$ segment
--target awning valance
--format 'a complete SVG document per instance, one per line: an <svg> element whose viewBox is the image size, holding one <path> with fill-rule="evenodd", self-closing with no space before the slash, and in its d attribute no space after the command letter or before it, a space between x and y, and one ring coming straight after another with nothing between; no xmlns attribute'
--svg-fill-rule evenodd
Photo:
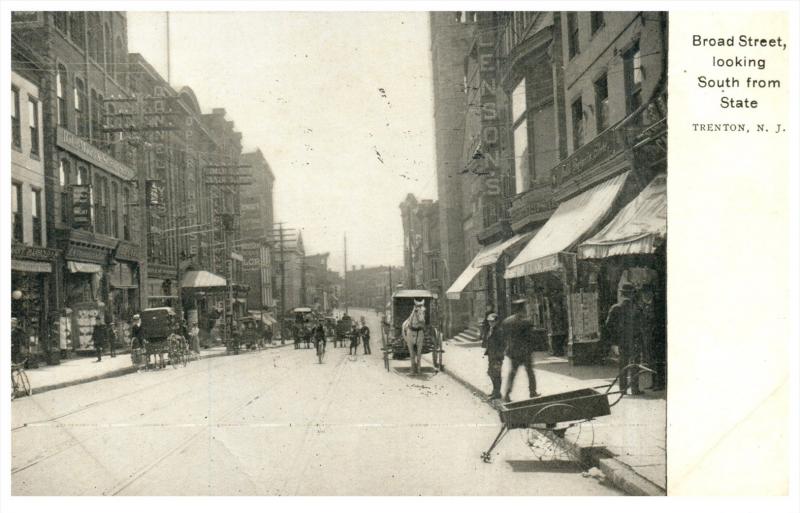
<svg viewBox="0 0 800 513"><path fill-rule="evenodd" d="M457 278L446 292L446 297L449 299L456 300L460 299L460 294L469 284L482 269L479 267L473 267L470 263L464 270L458 278Z"/></svg>
<svg viewBox="0 0 800 513"><path fill-rule="evenodd" d="M98 264L81 262L71 261L66 261L68 270L72 273L103 273L102 267Z"/></svg>
<svg viewBox="0 0 800 513"><path fill-rule="evenodd" d="M508 267L504 278L509 279L545 272L559 268L558 254L566 251L592 232L605 220L629 173L625 172L598 185L560 204L550 218Z"/></svg>
<svg viewBox="0 0 800 513"><path fill-rule="evenodd" d="M591 238L578 246L578 257L585 259L596 259L619 255L634 254L651 254L666 237L667 222L666 174L662 174L655 177L645 189L616 215L612 221Z"/></svg>
<svg viewBox="0 0 800 513"><path fill-rule="evenodd" d="M222 287L226 286L226 282L225 278L207 271L189 271L185 273L181 283L181 288L205 288Z"/></svg>
<svg viewBox="0 0 800 513"><path fill-rule="evenodd" d="M32 273L52 273L51 263L47 262L43 262L26 260L18 260L11 258L11 267L12 271Z"/></svg>

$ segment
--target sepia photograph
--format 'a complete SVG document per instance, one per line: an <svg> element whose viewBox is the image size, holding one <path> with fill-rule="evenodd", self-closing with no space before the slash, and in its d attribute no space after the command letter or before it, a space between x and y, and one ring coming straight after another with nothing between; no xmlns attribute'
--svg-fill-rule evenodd
<svg viewBox="0 0 800 513"><path fill-rule="evenodd" d="M52 10L10 11L10 235L10 427L10 495L20 496L667 496L668 293L667 237L669 13L660 11L428 11L417 11Z"/></svg>

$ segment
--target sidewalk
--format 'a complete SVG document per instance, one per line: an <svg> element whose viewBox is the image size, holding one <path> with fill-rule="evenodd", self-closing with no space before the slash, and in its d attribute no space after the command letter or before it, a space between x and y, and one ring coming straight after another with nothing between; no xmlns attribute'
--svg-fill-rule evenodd
<svg viewBox="0 0 800 513"><path fill-rule="evenodd" d="M665 392L648 392L640 396L626 396L611 409L611 415L600 417L593 421L594 437L593 450L586 451L591 439L583 435L577 444L570 440L570 430L565 438L572 448L580 450L581 456L603 471L608 479L628 493L635 495L666 495L666 403ZM545 395L610 384L618 372L616 366L572 366L567 359L537 352L534 365L538 392ZM479 342L465 343L451 340L445 342L443 362L447 373L488 402L488 394L492 389L487 373L487 362ZM511 400L523 400L528 398L527 376L521 368L511 393ZM649 377L643 376L642 384L645 388L650 382ZM619 397L615 394L609 397L611 403ZM504 365L503 375L507 372Z"/></svg>
<svg viewBox="0 0 800 513"><path fill-rule="evenodd" d="M95 356L79 357L61 361L60 365L48 365L33 369L25 369L32 387L32 393L35 394L103 379L116 377L136 372L137 368L132 365L131 357L129 352L122 353L118 352L116 358L111 358L108 354L103 355L102 361L97 362ZM218 346L201 350L198 360L226 355L225 347ZM290 347L290 342L285 345L276 345L268 346L264 349L284 347ZM245 354L249 351L241 351L240 354Z"/></svg>

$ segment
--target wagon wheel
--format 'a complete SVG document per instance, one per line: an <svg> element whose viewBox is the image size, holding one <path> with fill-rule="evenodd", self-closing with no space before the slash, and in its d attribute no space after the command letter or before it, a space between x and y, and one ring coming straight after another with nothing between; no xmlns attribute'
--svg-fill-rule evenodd
<svg viewBox="0 0 800 513"><path fill-rule="evenodd" d="M581 409L571 404L563 403L556 403L544 407L535 414L528 428L522 431L525 442L539 461L566 461L581 462L581 453L570 447L591 448L594 442L594 429L592 421ZM545 423L545 419L552 418L553 414L557 417L578 417L581 419L555 423ZM570 444L564 442L568 440Z"/></svg>

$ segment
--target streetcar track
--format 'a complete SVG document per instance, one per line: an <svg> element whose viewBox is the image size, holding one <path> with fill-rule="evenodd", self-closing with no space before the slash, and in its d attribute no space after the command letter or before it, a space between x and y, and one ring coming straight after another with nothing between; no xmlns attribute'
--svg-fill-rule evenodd
<svg viewBox="0 0 800 513"><path fill-rule="evenodd" d="M75 409L44 420L29 422L23 424L12 428L12 432L31 426L33 424L42 424L55 421L72 415L86 411L92 408L112 402L158 387L169 384L180 379L193 376L211 370L208 368L191 370L176 376L168 377L163 380L141 388L110 398L92 402ZM217 368L230 362L219 362L212 368ZM207 365L213 365L210 360Z"/></svg>
<svg viewBox="0 0 800 513"><path fill-rule="evenodd" d="M196 439L210 428L215 427L215 424L204 424L193 433L174 447L133 473L126 479L112 487L104 491L101 495L110 495L114 496L118 495L134 483L146 475L169 457L177 453L182 452ZM274 383L268 381L266 385L262 390L246 402L223 413L219 418L223 419L239 412L243 410L254 403L264 395L270 388L274 387Z"/></svg>

